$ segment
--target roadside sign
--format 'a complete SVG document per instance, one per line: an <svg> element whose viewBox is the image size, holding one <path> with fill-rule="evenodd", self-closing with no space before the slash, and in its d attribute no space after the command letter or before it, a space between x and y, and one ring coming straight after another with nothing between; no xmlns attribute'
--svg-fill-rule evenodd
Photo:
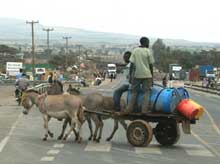
<svg viewBox="0 0 220 164"><path fill-rule="evenodd" d="M172 69L174 71L179 71L183 68L180 66L173 66Z"/></svg>
<svg viewBox="0 0 220 164"><path fill-rule="evenodd" d="M7 62L6 65L6 71L9 75L10 76L16 76L17 73L19 73L19 69L23 68L22 67L22 62Z"/></svg>
<svg viewBox="0 0 220 164"><path fill-rule="evenodd" d="M46 68L35 68L36 75L37 74L44 74L46 72L45 69Z"/></svg>

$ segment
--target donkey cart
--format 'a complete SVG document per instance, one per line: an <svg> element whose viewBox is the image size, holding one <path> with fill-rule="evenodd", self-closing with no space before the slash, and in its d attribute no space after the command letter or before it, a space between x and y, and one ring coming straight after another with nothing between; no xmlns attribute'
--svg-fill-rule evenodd
<svg viewBox="0 0 220 164"><path fill-rule="evenodd" d="M96 114L104 116L109 116L115 119L131 120L129 121L131 121L127 129L127 138L129 143L134 146L141 147L147 146L152 141L153 135L154 135L157 142L164 146L169 146L174 144L177 143L180 137L180 133L179 124L183 123L182 124L182 128L184 133L186 134L190 134L190 124L195 124L197 120L189 120L186 118L182 116L177 113L172 114L152 113L148 113L144 114L140 113L130 113L126 114L122 113L116 113L107 111L99 112L86 110L85 112L90 113ZM150 123L156 123L156 125L153 129Z"/></svg>

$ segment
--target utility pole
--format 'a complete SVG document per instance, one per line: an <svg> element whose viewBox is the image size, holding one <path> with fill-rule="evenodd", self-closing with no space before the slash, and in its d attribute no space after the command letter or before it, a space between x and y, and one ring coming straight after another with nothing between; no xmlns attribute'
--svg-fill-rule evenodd
<svg viewBox="0 0 220 164"><path fill-rule="evenodd" d="M31 24L32 38L32 72L33 80L34 82L35 74L35 50L34 35L34 24L39 23L39 21L35 21L31 20L33 21L28 22L30 21L26 21L26 24Z"/></svg>
<svg viewBox="0 0 220 164"><path fill-rule="evenodd" d="M66 51L65 56L66 54L65 60L65 64L67 69L67 60L68 46L68 39L72 39L71 38L70 36L67 36L62 38L66 40Z"/></svg>
<svg viewBox="0 0 220 164"><path fill-rule="evenodd" d="M88 50L86 48L85 53L85 59L87 62L88 56Z"/></svg>
<svg viewBox="0 0 220 164"><path fill-rule="evenodd" d="M78 62L80 63L81 50L82 46L83 45L78 44L80 45L76 45L78 48Z"/></svg>
<svg viewBox="0 0 220 164"><path fill-rule="evenodd" d="M49 32L55 30L52 28L42 28L44 29L42 30L47 32L47 55L49 55Z"/></svg>

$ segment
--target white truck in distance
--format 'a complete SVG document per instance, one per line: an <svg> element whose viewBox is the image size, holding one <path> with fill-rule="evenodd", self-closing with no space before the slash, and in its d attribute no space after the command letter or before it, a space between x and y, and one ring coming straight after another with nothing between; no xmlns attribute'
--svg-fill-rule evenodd
<svg viewBox="0 0 220 164"><path fill-rule="evenodd" d="M116 64L107 64L107 70L108 78L111 78L111 75L115 80L116 77L116 73L117 75L116 70L117 72Z"/></svg>

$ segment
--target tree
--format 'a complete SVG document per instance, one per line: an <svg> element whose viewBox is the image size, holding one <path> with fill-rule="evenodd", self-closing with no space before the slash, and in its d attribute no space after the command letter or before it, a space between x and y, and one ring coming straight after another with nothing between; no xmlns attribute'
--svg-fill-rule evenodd
<svg viewBox="0 0 220 164"><path fill-rule="evenodd" d="M7 46L8 45L0 45L0 53L6 53L11 54L15 54L19 52L19 50L15 48Z"/></svg>
<svg viewBox="0 0 220 164"><path fill-rule="evenodd" d="M157 39L155 43L154 43L152 47L154 55L155 61L155 66L160 70L165 71L163 72L168 72L168 64L170 61L169 54L170 56L170 47L166 47L166 45L164 44L162 39Z"/></svg>
<svg viewBox="0 0 220 164"><path fill-rule="evenodd" d="M154 54L155 59L155 63L156 65L160 63L162 55L163 55L166 48L165 44L164 44L162 39L157 39L153 45L152 47Z"/></svg>
<svg viewBox="0 0 220 164"><path fill-rule="evenodd" d="M53 55L55 56L51 56L50 60L49 58L49 63L56 67L60 67L65 68L66 64L66 56L67 58L67 65L70 66L76 63L76 59L77 60L75 56L73 55L66 55L68 56L64 55Z"/></svg>
<svg viewBox="0 0 220 164"><path fill-rule="evenodd" d="M51 64L56 67L61 66L64 68L65 66L65 55L54 55L56 56L51 56L51 57L48 62L50 63L48 64Z"/></svg>

